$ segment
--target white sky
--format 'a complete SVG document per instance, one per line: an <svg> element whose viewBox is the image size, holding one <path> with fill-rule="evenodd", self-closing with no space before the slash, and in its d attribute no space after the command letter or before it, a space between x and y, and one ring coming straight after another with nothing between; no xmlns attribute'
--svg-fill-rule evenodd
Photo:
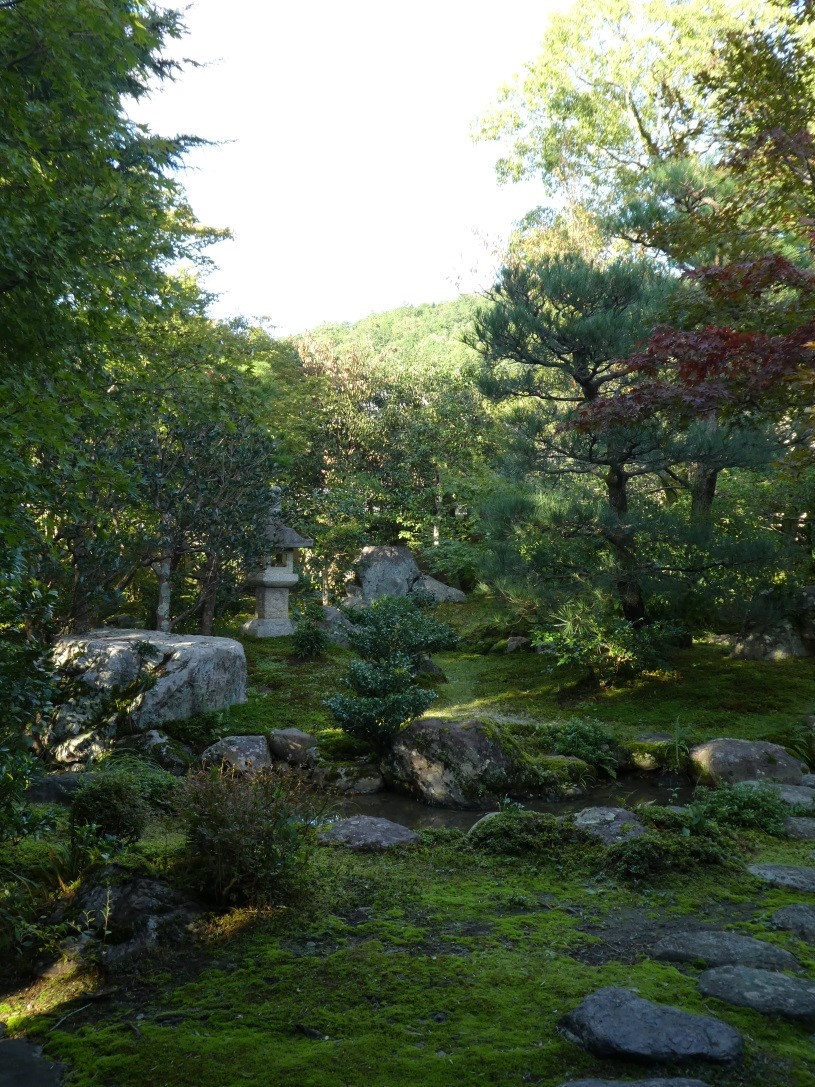
<svg viewBox="0 0 815 1087"><path fill-rule="evenodd" d="M236 238L210 250L218 268L206 285L221 294L217 314L268 317L282 335L328 321L349 321L403 304L442 300L490 285L494 263L488 252L505 237L513 221L542 200L535 184L498 186L493 172L498 146L471 142L473 120L496 99L497 88L534 57L551 12L568 6L569 0L414 0L409 4L375 0L197 0L186 13L189 34L177 48L207 66L188 70L142 105L134 115L160 134L192 133L224 144L193 153L182 179L200 221L232 230Z"/></svg>

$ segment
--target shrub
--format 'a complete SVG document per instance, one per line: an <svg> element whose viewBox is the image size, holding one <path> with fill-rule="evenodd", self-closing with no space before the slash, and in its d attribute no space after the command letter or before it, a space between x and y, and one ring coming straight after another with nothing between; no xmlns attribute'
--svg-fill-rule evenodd
<svg viewBox="0 0 815 1087"><path fill-rule="evenodd" d="M171 811L180 782L178 778L149 761L129 754L113 755L104 760L75 795L71 808L72 837L76 837L77 827L95 827L97 834L125 844L135 841L141 836L150 812Z"/></svg>
<svg viewBox="0 0 815 1087"><path fill-rule="evenodd" d="M616 769L619 762L619 750L615 737L608 732L600 722L589 719L574 718L548 727L551 753L560 755L576 757L597 768L612 778L616 777Z"/></svg>
<svg viewBox="0 0 815 1087"><path fill-rule="evenodd" d="M437 696L434 691L420 688L416 681L420 661L425 654L454 644L455 638L449 626L435 620L427 614L429 603L420 593L401 598L385 597L373 603L369 609L347 612L352 625L346 633L349 641L362 659L352 662L342 682L351 694L337 693L324 701L340 727L378 752L384 752L394 737L404 725L425 711Z"/></svg>
<svg viewBox="0 0 815 1087"><path fill-rule="evenodd" d="M346 633L352 648L364 659L370 661L386 661L397 655L406 656L416 665L423 655L452 647L457 640L450 626L435 619L428 613L432 599L426 594L416 592L404 597L384 597L375 601L366 609L350 609L346 615L352 623Z"/></svg>
<svg viewBox="0 0 815 1087"><path fill-rule="evenodd" d="M732 864L732 843L729 839L690 833L687 827L678 833L650 833L616 843L608 848L604 866L609 873L627 882L649 882L674 872L689 872L698 867L725 866Z"/></svg>
<svg viewBox="0 0 815 1087"><path fill-rule="evenodd" d="M790 813L790 809L783 801L778 787L768 783L757 786L740 783L733 785L723 785L715 790L703 790L702 795L689 806L689 812L693 820L700 823L712 822L722 827L759 830L774 836L784 836L786 819Z"/></svg>
<svg viewBox="0 0 815 1087"><path fill-rule="evenodd" d="M293 778L281 778L269 773L246 779L226 773L210 772L191 776L184 784L178 807L186 830L186 859L191 875L201 893L219 905L269 905L286 897L292 892L308 860L311 830L305 817L305 795L302 784Z"/></svg>
<svg viewBox="0 0 815 1087"><path fill-rule="evenodd" d="M644 625L636 625L622 618L605 614L602 608L582 603L576 603L555 616L553 629L533 631L532 645L546 649L556 657L556 666L582 669L592 679L602 684L610 684L620 677L633 675L661 666L666 647L676 643L682 629L674 624L659 621Z"/></svg>
<svg viewBox="0 0 815 1087"><path fill-rule="evenodd" d="M422 714L438 696L435 691L417 687L410 659L400 653L386 662L353 661L342 682L351 690L351 694L338 693L324 700L336 722L344 731L379 752L383 752L404 725Z"/></svg>
<svg viewBox="0 0 815 1087"><path fill-rule="evenodd" d="M93 827L97 834L125 844L138 840L146 824L149 808L138 785L130 775L110 771L97 773L76 793L71 806L71 828L73 839L80 828Z"/></svg>
<svg viewBox="0 0 815 1087"><path fill-rule="evenodd" d="M322 604L314 600L298 601L294 633L292 637L292 653L295 658L307 660L319 658L324 654L328 644L328 637L322 626L323 618Z"/></svg>
<svg viewBox="0 0 815 1087"><path fill-rule="evenodd" d="M306 619L296 625L292 638L292 646L293 656L303 659L315 659L320 657L324 654L328 644L328 638L325 632L314 620Z"/></svg>
<svg viewBox="0 0 815 1087"><path fill-rule="evenodd" d="M600 847L597 839L567 820L545 813L522 811L504 810L477 823L468 836L468 841L474 848L493 855L535 858L539 860L551 860L563 858L571 853L572 858L586 860L597 853Z"/></svg>

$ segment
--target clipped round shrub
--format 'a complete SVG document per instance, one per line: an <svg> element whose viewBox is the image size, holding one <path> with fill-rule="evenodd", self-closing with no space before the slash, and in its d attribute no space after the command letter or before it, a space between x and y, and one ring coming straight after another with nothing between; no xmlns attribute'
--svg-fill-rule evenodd
<svg viewBox="0 0 815 1087"><path fill-rule="evenodd" d="M328 638L324 630L314 621L309 618L297 624L291 637L292 653L295 658L309 660L321 657L325 652L328 645Z"/></svg>
<svg viewBox="0 0 815 1087"><path fill-rule="evenodd" d="M568 854L585 858L598 852L599 844L595 838L568 820L545 813L525 811L501 811L481 820L473 827L468 836L468 841L472 847L492 855L526 857L538 859L557 860Z"/></svg>
<svg viewBox="0 0 815 1087"><path fill-rule="evenodd" d="M110 771L97 773L75 795L71 806L70 819L72 828L85 827L94 827L99 835L109 837L125 844L138 840L145 828L149 809L137 782L129 775Z"/></svg>

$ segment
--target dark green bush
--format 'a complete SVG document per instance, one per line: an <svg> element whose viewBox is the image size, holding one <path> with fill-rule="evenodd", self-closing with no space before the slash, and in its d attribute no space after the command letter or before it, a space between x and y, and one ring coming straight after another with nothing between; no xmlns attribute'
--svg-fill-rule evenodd
<svg viewBox="0 0 815 1087"><path fill-rule="evenodd" d="M71 807L72 838L80 828L93 827L97 834L124 844L136 841L144 831L149 811L149 807L137 783L130 775L113 772L99 772L75 794Z"/></svg>
<svg viewBox="0 0 815 1087"><path fill-rule="evenodd" d="M328 639L324 630L313 620L305 619L297 624L291 638L293 656L302 659L316 659L323 655L328 645Z"/></svg>
<svg viewBox="0 0 815 1087"><path fill-rule="evenodd" d="M722 827L758 830L774 836L785 836L785 821L791 811L781 798L778 787L768 783L757 786L740 783L733 785L723 785L715 790L702 790L701 795L689 807L689 814L695 823L712 822Z"/></svg>
<svg viewBox="0 0 815 1087"><path fill-rule="evenodd" d="M219 905L267 905L283 900L292 893L307 863L312 835L306 812L307 802L302 784L292 778L263 774L251 779L220 773L201 773L186 780L181 791L178 808L186 830L186 858L191 878L203 895Z"/></svg>
<svg viewBox="0 0 815 1087"><path fill-rule="evenodd" d="M468 836L468 842L474 848L493 855L523 857L540 860L580 859L584 861L598 854L600 847L597 839L576 826L568 820L545 813L522 811L501 811L477 823Z"/></svg>
<svg viewBox="0 0 815 1087"><path fill-rule="evenodd" d="M401 598L385 597L376 601L367 609L347 612L352 625L346 633L349 641L362 659L352 662L342 682L350 693L337 693L324 701L340 728L380 753L384 752L403 726L423 713L437 697L435 691L419 688L417 674L421 660L427 653L452 645L456 640L450 627L437 621L427 614L429 602L422 593Z"/></svg>
<svg viewBox="0 0 815 1087"><path fill-rule="evenodd" d="M353 661L342 681L350 690L351 694L337 693L324 701L337 723L348 734L363 742L377 752L383 752L404 724L421 715L437 697L436 692L416 686L411 660L404 655L396 655L385 661Z"/></svg>
<svg viewBox="0 0 815 1087"><path fill-rule="evenodd" d="M94 826L98 835L110 838L121 843L133 842L139 838L151 813L172 810L180 784L179 779L150 761L133 755L123 754L109 757L88 775L88 782L78 790L71 807L72 835L76 837L76 828Z"/></svg>
<svg viewBox="0 0 815 1087"><path fill-rule="evenodd" d="M329 639L322 625L324 620L322 604L317 600L300 598L295 604L295 628L292 637L292 654L296 659L311 660L323 656L329 643Z"/></svg>
<svg viewBox="0 0 815 1087"><path fill-rule="evenodd" d="M685 828L681 833L668 832L660 833L653 832L616 843L608 848L604 864L606 871L622 880L635 883L650 882L675 872L690 872L699 867L730 866L733 862L733 842L726 838L718 838L705 834L693 835Z"/></svg>
<svg viewBox="0 0 815 1087"><path fill-rule="evenodd" d="M615 737L605 729L600 722L589 719L574 718L549 727L550 753L579 758L611 777L615 777L620 755Z"/></svg>
<svg viewBox="0 0 815 1087"><path fill-rule="evenodd" d="M384 597L375 601L366 609L351 609L346 613L352 625L346 632L352 648L364 659L370 661L386 661L396 655L408 656L415 664L424 655L452 647L457 640L450 626L433 618L428 612L432 601L427 595L416 592L404 597Z"/></svg>

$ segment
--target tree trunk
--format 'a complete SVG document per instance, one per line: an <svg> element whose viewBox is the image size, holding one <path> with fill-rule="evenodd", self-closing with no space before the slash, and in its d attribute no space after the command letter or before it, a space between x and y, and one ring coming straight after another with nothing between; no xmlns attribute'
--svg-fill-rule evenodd
<svg viewBox="0 0 815 1087"><path fill-rule="evenodd" d="M712 519L712 508L715 497L719 472L719 468L711 466L703 461L699 461L694 465L690 474L691 506L691 519L693 524L699 526L710 526ZM711 446L710 452L713 452L713 446L719 430L719 422L715 412L711 412L703 419L703 428Z"/></svg>
<svg viewBox="0 0 815 1087"><path fill-rule="evenodd" d="M76 525L72 536L70 549L74 570L70 616L73 633L83 634L89 630L91 625L90 614L90 598L89 581L90 573L88 559L89 555L86 543L86 535L84 526Z"/></svg>
<svg viewBox="0 0 815 1087"><path fill-rule="evenodd" d="M694 525L709 525L712 518L712 507L716 492L719 470L702 464L697 464L692 472L691 481L691 520Z"/></svg>
<svg viewBox="0 0 815 1087"><path fill-rule="evenodd" d="M203 592L202 607L199 629L200 634L207 636L212 634L216 608L219 579L219 561L217 555L211 555L207 561L206 585Z"/></svg>
<svg viewBox="0 0 815 1087"><path fill-rule="evenodd" d="M172 565L170 555L163 555L152 567L158 579L158 599L155 618L155 630L167 633L171 628L170 616L171 612L171 575Z"/></svg>
<svg viewBox="0 0 815 1087"><path fill-rule="evenodd" d="M628 499L627 490L628 476L621 465L611 464L606 477L607 495L608 503L615 516L615 524L607 535L615 555L619 571L616 582L619 603L625 619L632 624L641 625L646 622L647 614L644 599L631 548L632 538L630 530L626 522L628 510Z"/></svg>

